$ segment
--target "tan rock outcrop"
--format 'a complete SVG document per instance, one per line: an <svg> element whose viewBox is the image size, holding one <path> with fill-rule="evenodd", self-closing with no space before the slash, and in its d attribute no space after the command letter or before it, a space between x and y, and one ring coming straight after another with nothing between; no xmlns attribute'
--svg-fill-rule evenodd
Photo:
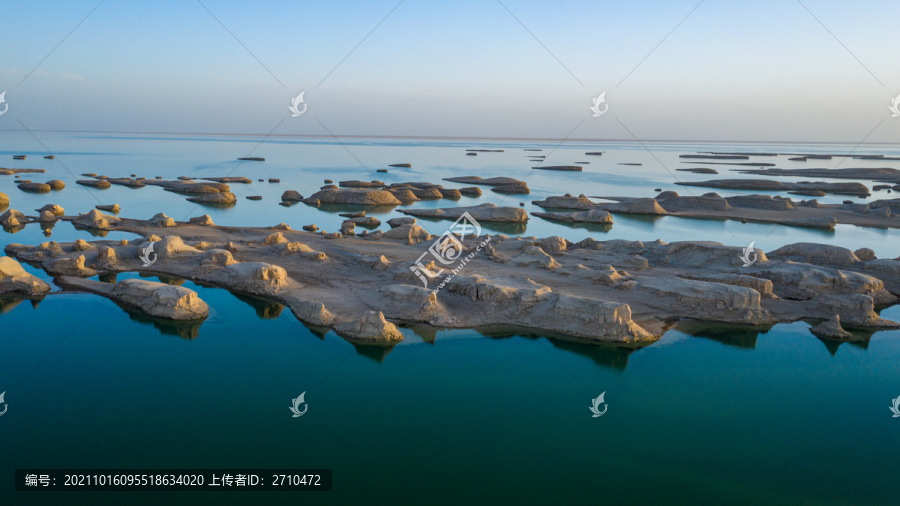
<svg viewBox="0 0 900 506"><path fill-rule="evenodd" d="M121 221L118 217L101 213L99 210L95 209L86 214L81 215L72 220L74 224L87 228L96 229L105 229L110 228L110 226Z"/></svg>
<svg viewBox="0 0 900 506"><path fill-rule="evenodd" d="M51 286L25 270L18 261L8 256L4 256L0 258L0 293L12 293L30 296L39 296L51 292Z"/></svg>
<svg viewBox="0 0 900 506"><path fill-rule="evenodd" d="M382 312L370 311L363 315L348 321L341 322L335 326L335 331L344 338L358 343L379 346L391 346L403 340L403 335L393 323L387 321Z"/></svg>

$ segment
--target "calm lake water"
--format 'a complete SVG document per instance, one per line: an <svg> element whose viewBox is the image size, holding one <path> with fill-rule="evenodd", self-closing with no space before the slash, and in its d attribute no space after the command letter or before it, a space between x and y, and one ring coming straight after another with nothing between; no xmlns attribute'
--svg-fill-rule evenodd
<svg viewBox="0 0 900 506"><path fill-rule="evenodd" d="M588 502L778 504L895 504L900 496L900 418L891 418L891 399L900 395L900 331L877 332L866 343L837 345L814 338L803 322L760 329L694 324L667 333L659 342L638 351L577 344L510 330L450 331L404 328L405 341L390 351L353 346L335 335L307 328L281 306L186 282L211 308L211 316L198 327L163 325L127 312L110 301L90 295L51 295L38 304L7 298L0 300L0 386L9 410L0 419L0 504L150 504L183 499L202 505L303 500L320 504L398 503L413 504ZM343 219L306 205L278 206L280 194L290 188L309 196L326 180L438 181L455 175L507 176L527 179L532 195L504 196L485 190L483 197L415 203L416 208L500 203L538 210L530 201L561 193L653 197L655 187L698 196L708 190L679 186L674 182L740 176L722 164L718 176L684 173L678 155L700 151L851 152L853 145L778 145L690 143L572 143L509 141L272 138L244 137L25 133L2 131L0 137L0 166L46 168L47 174L21 176L37 181L63 179L66 190L37 196L16 190L14 176L0 176L0 191L9 194L13 208L28 211L53 202L71 214L88 211L99 203L120 203L123 217L148 218L161 210L178 220L207 213L220 225L317 224L331 232ZM11 494L15 468L334 468L334 491L296 496L289 494ZM499 231L531 236L561 235L569 239L709 240L770 250L792 242L809 241L874 249L881 258L900 255L897 231L841 226L834 233L731 221L616 217L610 229L566 227L533 217L524 229ZM90 190L73 183L84 172L121 176L239 176L282 179L280 184L231 185L240 202L231 209L201 208L159 188ZM781 157L753 159L786 168L892 166L860 160L790 162ZM582 172L533 171L527 155L547 155L545 166L589 161ZM35 224L15 234L0 233L0 245L47 241ZM92 236L60 222L49 238L62 242ZM309 407L304 417L292 418L288 407L302 391ZM858 154L900 155L896 146L863 146ZM588 406L603 391L609 411L593 419ZM465 149L502 149L506 151L465 156ZM900 320L900 306L882 311L884 318ZM393 163L411 163L412 167L375 173ZM240 156L264 156L267 162L236 162ZM381 220L400 215L393 209L377 215ZM29 155L26 162L12 161L13 153ZM425 222L437 234L446 224ZM58 160L44 160L45 146Z"/></svg>

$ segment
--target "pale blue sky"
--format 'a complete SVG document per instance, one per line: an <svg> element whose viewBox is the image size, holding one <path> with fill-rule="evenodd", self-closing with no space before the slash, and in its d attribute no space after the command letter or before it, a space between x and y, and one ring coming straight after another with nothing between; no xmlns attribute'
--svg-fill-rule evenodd
<svg viewBox="0 0 900 506"><path fill-rule="evenodd" d="M196 1L104 1L57 49L53 49L98 2L94 1L6 1L3 8L4 28L0 33L0 91L5 90L10 112L0 118L0 129L41 129L45 130L267 133L277 126L276 134L327 134L322 124L337 135L421 135L475 137L566 137L589 138L778 141L861 141L874 129L867 142L898 142L900 118L891 118L887 108L900 91L900 67L897 63L899 2L892 0L850 3L828 0L766 0L754 2L706 0L674 30L698 0L605 2L508 0L404 1L353 53L347 54L397 5L397 1L287 2L202 1L227 29ZM592 97L606 90L610 110L603 118L592 118L588 109ZM300 118L289 118L290 99L305 89L308 111Z"/></svg>

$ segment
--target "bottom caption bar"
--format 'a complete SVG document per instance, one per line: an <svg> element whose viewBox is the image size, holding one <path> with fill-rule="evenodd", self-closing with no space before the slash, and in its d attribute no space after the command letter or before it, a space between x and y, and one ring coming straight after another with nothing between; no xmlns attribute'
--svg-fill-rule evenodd
<svg viewBox="0 0 900 506"><path fill-rule="evenodd" d="M291 491L332 491L332 469L216 469L140 470L84 469L78 470L56 469L17 469L15 473L15 490L19 492L40 491Z"/></svg>

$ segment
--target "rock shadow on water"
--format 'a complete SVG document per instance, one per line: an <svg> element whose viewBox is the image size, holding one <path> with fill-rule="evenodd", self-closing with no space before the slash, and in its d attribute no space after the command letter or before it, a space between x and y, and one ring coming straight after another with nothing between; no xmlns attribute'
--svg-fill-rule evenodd
<svg viewBox="0 0 900 506"><path fill-rule="evenodd" d="M723 323L715 323L696 321L686 321L676 326L675 330L694 337L698 337L712 340L728 346L744 349L755 349L759 335L767 333L772 329L773 325L763 325L759 326Z"/></svg>
<svg viewBox="0 0 900 506"><path fill-rule="evenodd" d="M368 358L379 364L383 363L388 354L396 347L394 346L377 346L362 344L351 342L352 345L358 355Z"/></svg>
<svg viewBox="0 0 900 506"><path fill-rule="evenodd" d="M841 345L846 343L850 346L864 350L868 350L871 338L878 331L869 329L860 328L849 326L845 326L843 330L851 333L853 337L842 339L830 338L810 333L823 344L831 356L834 357ZM823 322L823 320L804 319L803 321L813 326Z"/></svg>
<svg viewBox="0 0 900 506"><path fill-rule="evenodd" d="M438 328L424 323L414 323L416 324L397 325L402 328L409 328L413 334L419 337L425 343L433 345L437 337Z"/></svg>
<svg viewBox="0 0 900 506"><path fill-rule="evenodd" d="M107 272L98 274L98 280L104 283L115 284L118 279L118 273L114 272Z"/></svg>
<svg viewBox="0 0 900 506"><path fill-rule="evenodd" d="M323 341L324 341L327 334L333 330L330 327L311 325L304 322L300 317L295 314L295 316L300 323L309 330L311 334Z"/></svg>
<svg viewBox="0 0 900 506"><path fill-rule="evenodd" d="M202 207L214 209L228 209L236 206L236 202L209 202L195 201L196 204Z"/></svg>
<svg viewBox="0 0 900 506"><path fill-rule="evenodd" d="M52 231L55 226L57 222L53 221L54 222L39 222L40 227L45 236L49 237L52 233Z"/></svg>
<svg viewBox="0 0 900 506"><path fill-rule="evenodd" d="M510 327L480 327L473 330L484 336L494 339L505 339L517 337L533 340L546 339L555 348L588 358L598 365L610 368L620 372L624 371L627 367L629 355L641 348L639 347L624 346L608 343L590 342L569 336L545 332L536 332L529 329Z"/></svg>
<svg viewBox="0 0 900 506"><path fill-rule="evenodd" d="M24 230L26 225L22 224L23 225L11 226L13 227L5 226L2 227L5 233L14 234Z"/></svg>
<svg viewBox="0 0 900 506"><path fill-rule="evenodd" d="M257 297L233 292L229 292L237 299L252 307L255 311L258 317L264 319L275 319L279 317L285 308L286 307L282 304Z"/></svg>
<svg viewBox="0 0 900 506"><path fill-rule="evenodd" d="M25 301L29 301L33 309L37 309L40 303L45 297L38 297L32 298L4 295L0 297L0 315L6 314L10 312Z"/></svg>
<svg viewBox="0 0 900 506"><path fill-rule="evenodd" d="M195 340L199 335L199 331L201 326L205 320L177 321L152 317L130 307L116 302L116 304L126 312L131 320L141 323L152 325L164 335L173 335L186 340Z"/></svg>
<svg viewBox="0 0 900 506"><path fill-rule="evenodd" d="M856 347L865 350L867 350L869 346L869 340L847 341L843 341L830 339L818 338L826 348L830 355L834 358L840 346L846 343L850 346Z"/></svg>
<svg viewBox="0 0 900 506"><path fill-rule="evenodd" d="M79 225L72 223L73 226L76 230L86 232L94 237L99 237L103 238L108 236L109 231L105 230L90 228Z"/></svg>
<svg viewBox="0 0 900 506"><path fill-rule="evenodd" d="M156 273L151 273L143 271L139 271L137 275L141 278L156 278L160 282L168 285L177 286L183 286L186 280L183 278Z"/></svg>

